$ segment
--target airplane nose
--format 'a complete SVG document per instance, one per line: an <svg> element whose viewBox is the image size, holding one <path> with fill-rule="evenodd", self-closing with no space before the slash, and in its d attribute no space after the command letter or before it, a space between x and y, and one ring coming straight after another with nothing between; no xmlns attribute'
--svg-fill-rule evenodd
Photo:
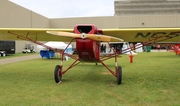
<svg viewBox="0 0 180 106"><path fill-rule="evenodd" d="M86 37L86 33L82 33L81 36L82 39L85 39Z"/></svg>

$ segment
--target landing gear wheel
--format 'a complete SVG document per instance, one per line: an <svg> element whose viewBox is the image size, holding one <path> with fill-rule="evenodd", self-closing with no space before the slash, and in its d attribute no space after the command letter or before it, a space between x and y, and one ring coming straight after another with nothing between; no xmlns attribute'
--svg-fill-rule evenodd
<svg viewBox="0 0 180 106"><path fill-rule="evenodd" d="M62 79L62 67L60 65L56 65L54 72L54 78L56 83L60 83Z"/></svg>
<svg viewBox="0 0 180 106"><path fill-rule="evenodd" d="M119 86L122 82L122 70L121 66L119 66L117 72L117 83Z"/></svg>

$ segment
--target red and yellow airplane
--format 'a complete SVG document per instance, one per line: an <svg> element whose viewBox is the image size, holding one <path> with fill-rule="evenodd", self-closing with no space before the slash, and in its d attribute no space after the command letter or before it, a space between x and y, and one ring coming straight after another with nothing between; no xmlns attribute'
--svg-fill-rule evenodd
<svg viewBox="0 0 180 106"><path fill-rule="evenodd" d="M56 29L26 28L0 28L0 39L3 40L27 40L35 43L45 47L49 49L54 50L62 54L61 62L60 65L56 65L54 72L54 78L56 83L60 83L62 79L62 75L66 73L67 71L81 62L89 62L100 63L108 69L112 75L116 77L117 79L117 84L121 84L122 82L122 70L121 66L118 66L117 60L117 56L121 54L118 54L115 49L113 53L101 55L100 52L100 42L119 42L123 41L128 42L143 42L144 45L157 42L164 42L162 41L171 42L180 42L180 28L137 28L115 29L99 29L94 25L90 24L84 25L79 24L74 27L74 29ZM40 42L38 41L58 41L69 42L69 44L65 49L64 51L59 51L58 49L47 46ZM78 53L78 55L76 56L65 53L64 52L68 47L71 43L72 42L76 42L76 49ZM64 55L66 55L74 59L76 60L67 68L68 69L63 70L63 59ZM108 66L104 64L104 61L109 59L111 58L115 58L115 71L111 70Z"/></svg>

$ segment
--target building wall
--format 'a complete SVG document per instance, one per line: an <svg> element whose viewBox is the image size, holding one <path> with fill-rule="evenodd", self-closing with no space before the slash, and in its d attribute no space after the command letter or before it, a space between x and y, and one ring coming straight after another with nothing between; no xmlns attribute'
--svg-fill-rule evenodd
<svg viewBox="0 0 180 106"><path fill-rule="evenodd" d="M115 28L119 27L119 17L109 16L107 17L88 17L72 18L67 18L51 19L50 22L50 27L53 28L72 28L77 24L95 24L97 27L102 28Z"/></svg>
<svg viewBox="0 0 180 106"><path fill-rule="evenodd" d="M115 15L119 16L120 15L132 15L147 14L156 15L163 14L165 15L170 14L180 14L180 0L115 0L114 3Z"/></svg>
<svg viewBox="0 0 180 106"><path fill-rule="evenodd" d="M134 15L136 16L132 15L134 16L118 16L119 18L119 26L120 28L127 27L180 27L180 15Z"/></svg>
<svg viewBox="0 0 180 106"><path fill-rule="evenodd" d="M31 23L32 21L31 26L33 28L49 28L49 25L50 19L47 18L43 16L31 11L32 15L32 17L31 21L32 19Z"/></svg>
<svg viewBox="0 0 180 106"><path fill-rule="evenodd" d="M53 28L72 28L77 24L94 24L99 28L121 28L138 27L180 27L180 15L133 15L129 16L119 16L101 17L93 17L75 18L67 18L51 19L50 22L50 27Z"/></svg>
<svg viewBox="0 0 180 106"><path fill-rule="evenodd" d="M15 4L7 0L1 0L0 7L0 27L3 28L49 28L49 19L34 12L25 8ZM19 52L23 51L22 50L25 46L25 44L31 44L31 42L25 41L16 41L16 53Z"/></svg>
<svg viewBox="0 0 180 106"><path fill-rule="evenodd" d="M31 11L28 10L19 6L14 4L15 3L10 2L7 0L1 0L0 7L1 8L0 11L0 27L31 27Z"/></svg>

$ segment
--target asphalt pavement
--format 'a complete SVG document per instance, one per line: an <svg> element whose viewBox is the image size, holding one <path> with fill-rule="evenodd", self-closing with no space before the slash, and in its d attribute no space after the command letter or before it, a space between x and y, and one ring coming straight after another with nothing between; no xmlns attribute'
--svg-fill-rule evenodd
<svg viewBox="0 0 180 106"><path fill-rule="evenodd" d="M0 59L0 65L13 63L16 62L18 62L28 60L34 59L41 58L39 54L35 55L29 55L25 56L15 57L8 58ZM0 56L0 58L1 58L1 57Z"/></svg>

